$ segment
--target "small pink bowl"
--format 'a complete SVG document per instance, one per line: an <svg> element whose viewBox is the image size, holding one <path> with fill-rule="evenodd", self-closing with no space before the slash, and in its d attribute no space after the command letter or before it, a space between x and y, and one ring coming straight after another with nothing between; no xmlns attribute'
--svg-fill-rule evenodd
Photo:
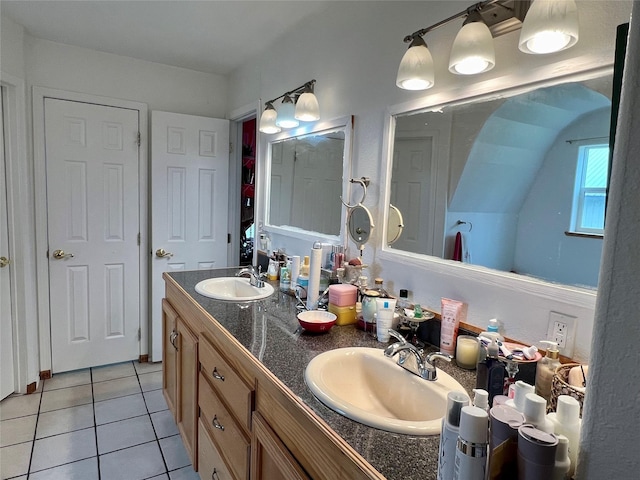
<svg viewBox="0 0 640 480"><path fill-rule="evenodd" d="M300 324L305 330L312 332L323 332L327 331L335 324L337 317L335 314L326 311L318 310L311 310L298 313L297 317Z"/></svg>

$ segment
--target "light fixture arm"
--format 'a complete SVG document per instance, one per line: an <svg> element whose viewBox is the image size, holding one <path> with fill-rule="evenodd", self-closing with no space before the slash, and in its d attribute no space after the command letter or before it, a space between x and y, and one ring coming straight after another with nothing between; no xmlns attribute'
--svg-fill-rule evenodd
<svg viewBox="0 0 640 480"><path fill-rule="evenodd" d="M428 27L424 28L404 37L404 43L410 43L415 37L419 36L422 37L427 33L447 24L452 21L467 15L474 11L478 11L487 6L498 2L501 0L484 0L486 1L479 2L462 11L436 23Z"/></svg>
<svg viewBox="0 0 640 480"><path fill-rule="evenodd" d="M286 96L298 96L305 92L305 91L309 91L313 93L313 88L317 80L313 79L304 84L273 99L265 102L265 106L270 104L273 105L273 103L280 99L284 98Z"/></svg>

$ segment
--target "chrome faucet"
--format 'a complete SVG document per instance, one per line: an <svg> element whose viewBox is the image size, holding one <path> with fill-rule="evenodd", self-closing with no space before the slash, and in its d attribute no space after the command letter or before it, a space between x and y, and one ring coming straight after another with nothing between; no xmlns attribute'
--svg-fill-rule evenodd
<svg viewBox="0 0 640 480"><path fill-rule="evenodd" d="M248 276L250 280L250 284L258 288L263 288L265 285L264 280L262 279L264 275L261 271L261 267L259 267L257 273L255 267L251 265L251 266L241 269L235 276L239 277L244 276Z"/></svg>
<svg viewBox="0 0 640 480"><path fill-rule="evenodd" d="M440 352L435 352L428 354L424 359L421 350L411 343L407 342L404 337L393 329L389 329L389 334L399 341L387 347L384 352L385 356L392 358L397 355L398 357L397 364L404 368L408 371L426 380L433 381L437 380L437 371L435 363L435 359L441 359L450 362L452 358L450 355ZM409 355L413 355L416 360L417 372L405 364L406 360Z"/></svg>

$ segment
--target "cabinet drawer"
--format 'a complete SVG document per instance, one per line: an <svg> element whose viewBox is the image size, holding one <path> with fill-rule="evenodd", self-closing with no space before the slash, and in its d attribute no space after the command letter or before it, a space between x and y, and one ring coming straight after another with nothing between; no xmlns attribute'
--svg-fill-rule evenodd
<svg viewBox="0 0 640 480"><path fill-rule="evenodd" d="M245 383L217 350L211 344L207 339L201 336L200 349L200 353L201 372L210 382L244 429L246 433L250 433L250 426L253 398L253 390Z"/></svg>
<svg viewBox="0 0 640 480"><path fill-rule="evenodd" d="M201 372L200 374L199 387L199 403L201 414L201 419L205 424L214 442L219 448L220 453L225 459L230 469L238 479L248 479L250 444L242 429L220 400Z"/></svg>
<svg viewBox="0 0 640 480"><path fill-rule="evenodd" d="M210 437L202 418L200 418L198 428L198 455L199 475L202 480L235 480L227 468L221 456Z"/></svg>

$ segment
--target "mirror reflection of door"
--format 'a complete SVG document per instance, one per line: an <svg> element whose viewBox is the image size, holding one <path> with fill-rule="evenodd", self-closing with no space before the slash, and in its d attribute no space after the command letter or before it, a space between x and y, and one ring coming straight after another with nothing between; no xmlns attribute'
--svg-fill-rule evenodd
<svg viewBox="0 0 640 480"><path fill-rule="evenodd" d="M271 146L270 195L269 202L268 225L288 227L331 235L340 235L342 208L340 198L342 191L342 181L345 137L344 132L339 131L311 135L274 142Z"/></svg>

